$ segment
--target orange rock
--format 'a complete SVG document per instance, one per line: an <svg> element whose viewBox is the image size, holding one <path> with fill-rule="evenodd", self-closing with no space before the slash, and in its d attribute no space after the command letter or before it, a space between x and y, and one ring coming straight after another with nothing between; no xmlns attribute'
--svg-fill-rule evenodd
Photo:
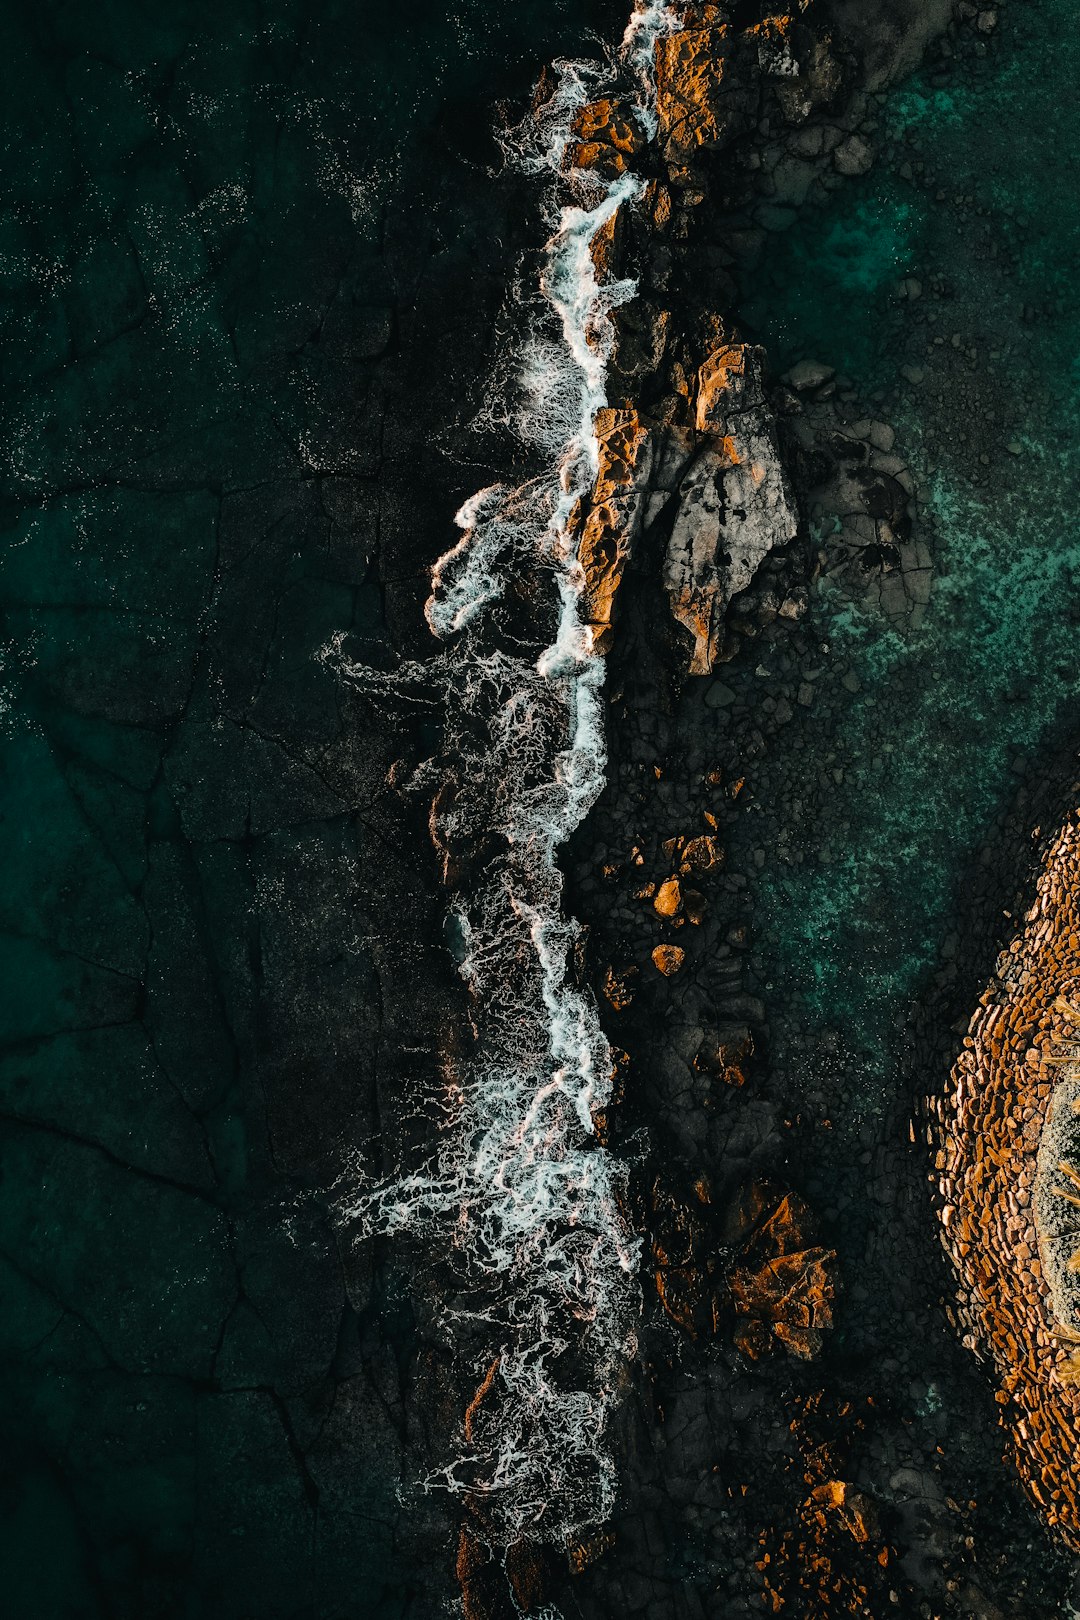
<svg viewBox="0 0 1080 1620"><path fill-rule="evenodd" d="M1080 1093L1080 1070L1058 1060L1080 1043L1080 1024L1073 1015L1080 994L1080 833L1075 814L1046 842L1033 904L999 959L994 977L982 995L944 1094L931 1109L932 1143L942 1160L933 1173L942 1242L956 1277L958 1332L995 1367L1001 1420L1010 1434L1010 1451L1028 1493L1073 1550L1080 1551L1080 1493L1074 1459L1080 1446L1080 1361L1073 1346L1080 1337L1080 1296L1070 1262L1080 1247L1080 1213L1071 1202L1080 1191L1080 1148L1072 1105Z"/></svg>
<svg viewBox="0 0 1080 1620"><path fill-rule="evenodd" d="M640 457L648 439L648 431L635 411L605 408L597 413L595 426L598 442L599 465L591 499L580 525L578 557L585 576L584 615L592 630L594 648L601 653L609 651L615 602L632 545L641 499L634 486Z"/></svg>
<svg viewBox="0 0 1080 1620"><path fill-rule="evenodd" d="M685 960L685 951L680 947L669 944L661 944L653 949L651 954L653 963L659 972L666 977L673 976L681 970Z"/></svg>
<svg viewBox="0 0 1080 1620"><path fill-rule="evenodd" d="M579 111L571 127L571 140L567 146L564 161L567 167L592 168L610 176L621 174L627 166L627 160L641 150L645 142L645 137L631 106L620 102L602 99L587 104Z"/></svg>
<svg viewBox="0 0 1080 1620"><path fill-rule="evenodd" d="M676 32L658 40L656 51L657 113L662 147L669 162L684 162L703 146L717 145L728 128L728 116L723 93L730 38L728 27L722 25Z"/></svg>
<svg viewBox="0 0 1080 1620"><path fill-rule="evenodd" d="M829 1514L834 1514L856 1542L865 1543L879 1535L880 1528L876 1504L866 1495L845 1482L838 1480L830 1480L814 1488L811 1494L811 1500L818 1504Z"/></svg>
<svg viewBox="0 0 1080 1620"><path fill-rule="evenodd" d="M682 851L683 863L681 869L684 874L692 872L704 872L717 869L724 863L725 855L720 841L714 834L698 836L688 842Z"/></svg>
<svg viewBox="0 0 1080 1620"><path fill-rule="evenodd" d="M683 895L678 877L671 877L661 884L653 900L653 906L658 915L665 918L674 918L683 910Z"/></svg>
<svg viewBox="0 0 1080 1620"><path fill-rule="evenodd" d="M759 369L755 362L756 351L746 344L725 344L714 350L698 370L695 404L695 425L700 432L720 427L724 431L730 412L734 409L741 410L762 404L764 398ZM733 439L724 438L726 457L734 463L738 458Z"/></svg>
<svg viewBox="0 0 1080 1620"><path fill-rule="evenodd" d="M832 1326L832 1308L836 1293L836 1253L809 1242L811 1219L808 1206L794 1193L779 1194L768 1182L756 1182L743 1190L730 1217L732 1237L742 1236L739 1251L726 1283L736 1314L756 1320L792 1353L804 1358L811 1358L821 1348L821 1331ZM754 1344L762 1342L761 1330L755 1331Z"/></svg>

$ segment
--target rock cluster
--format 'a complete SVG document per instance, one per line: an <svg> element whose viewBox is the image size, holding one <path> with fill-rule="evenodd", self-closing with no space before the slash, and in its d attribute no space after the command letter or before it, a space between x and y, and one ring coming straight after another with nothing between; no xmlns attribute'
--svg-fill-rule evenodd
<svg viewBox="0 0 1080 1620"><path fill-rule="evenodd" d="M1080 1240L1078 1167L1065 1158L1076 1092L1080 1012L1080 820L1074 813L1047 843L1032 907L1020 921L971 1019L945 1095L931 1100L929 1138L937 1150L935 1179L942 1242L956 1274L956 1320L966 1344L992 1365L997 1381L1001 1420L1025 1488L1070 1546L1080 1550L1080 1508L1074 1463L1080 1440L1080 1388L1077 1383L1080 1322L1069 1282Z"/></svg>
<svg viewBox="0 0 1080 1620"><path fill-rule="evenodd" d="M688 1196L679 1196L668 1178L659 1178L653 1186L651 1201L652 1250L657 1291L665 1312L692 1337L732 1330L735 1345L753 1362L779 1345L798 1358L810 1359L821 1350L822 1331L833 1325L832 1309L837 1290L836 1255L812 1241L813 1219L805 1200L764 1180L741 1186L722 1211L715 1210L708 1180L701 1175Z"/></svg>
<svg viewBox="0 0 1080 1620"><path fill-rule="evenodd" d="M916 531L917 486L908 464L897 450L895 430L886 422L855 413L837 398L833 368L804 360L782 379L790 390L782 420L782 436L809 521L817 571L841 579L851 595L881 609L896 625L919 626L929 601L933 571L931 555L925 540Z"/></svg>

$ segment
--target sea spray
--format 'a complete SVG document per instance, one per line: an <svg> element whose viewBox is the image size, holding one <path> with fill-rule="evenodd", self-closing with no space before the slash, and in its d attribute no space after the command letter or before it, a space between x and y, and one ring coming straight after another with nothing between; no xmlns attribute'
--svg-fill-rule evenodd
<svg viewBox="0 0 1080 1620"><path fill-rule="evenodd" d="M572 517L598 470L595 413L606 404L606 375L615 337L610 313L636 292L632 281L598 282L590 244L618 209L641 193L639 179L563 171L573 118L604 81L591 63L560 62L554 94L503 143L520 169L549 176L543 205L551 234L544 253L539 314L527 322L514 363L517 400L504 417L550 469L520 489L488 487L467 501L456 518L463 536L435 565L426 617L445 649L433 660L386 675L342 662L345 677L368 689L437 689L444 718L443 749L417 775L417 785L433 791L432 835L444 858L461 974L469 986L476 1040L453 1088L430 1159L353 1192L343 1213L368 1233L409 1231L447 1265L455 1283L444 1304L445 1329L472 1364L478 1388L456 1453L427 1480L469 1498L491 1540L508 1544L523 1535L563 1541L610 1516L617 1484L606 1431L636 1342L639 1244L623 1213L627 1168L598 1143L593 1117L611 1100L612 1057L592 998L572 980L579 925L563 913L558 851L604 787L603 666L581 614L583 580ZM644 128L653 129L652 43L673 22L670 8L649 0L631 18L616 71L631 82ZM546 590L550 642L525 646L506 599L524 588Z"/></svg>

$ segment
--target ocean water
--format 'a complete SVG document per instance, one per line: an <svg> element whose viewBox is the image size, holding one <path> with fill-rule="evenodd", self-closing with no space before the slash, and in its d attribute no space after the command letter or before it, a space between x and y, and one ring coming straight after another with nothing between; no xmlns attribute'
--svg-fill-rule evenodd
<svg viewBox="0 0 1080 1620"><path fill-rule="evenodd" d="M758 885L757 934L767 981L794 992L806 1022L842 1031L857 1053L860 1095L876 1105L891 1093L900 1046L896 1025L935 967L959 901L958 884L1034 757L1076 734L1080 672L1075 653L1080 596L1080 297L1075 274L1080 238L1080 199L1070 177L1080 121L1071 88L1080 58L1068 7L1053 0L1004 7L999 37L985 57L936 81L924 70L879 109L882 156L876 168L771 243L742 313L780 368L807 354L834 364L896 431L920 485L937 578L922 627L903 632L835 587L818 592L812 622L833 658L845 658L861 686L857 695L838 693L826 736L819 716L797 715L793 741L843 776L830 781L823 812L792 838L797 860L767 866ZM910 276L923 283L916 302L896 298L898 284Z"/></svg>
<svg viewBox="0 0 1080 1620"><path fill-rule="evenodd" d="M370 568L376 545L395 549L390 568L419 579L453 537L452 514L478 469L455 470L438 428L416 454L409 387L465 410L512 265L511 233L532 199L519 179L494 180L496 101L527 98L541 65L622 33L623 7L574 3L384 7L327 3L37 6L15 2L1 14L6 209L0 232L4 353L0 728L4 775L0 1239L1 1608L13 1616L425 1615L433 1601L396 1497L405 1443L383 1400L398 1382L392 1348L415 1330L394 1277L344 1279L333 1231L305 1199L332 1171L331 1145L359 1129L381 1027L371 948L386 850L376 805L363 737L343 776L332 777L340 695L316 653L342 625L385 652L387 601ZM427 641L421 584L400 635Z"/></svg>

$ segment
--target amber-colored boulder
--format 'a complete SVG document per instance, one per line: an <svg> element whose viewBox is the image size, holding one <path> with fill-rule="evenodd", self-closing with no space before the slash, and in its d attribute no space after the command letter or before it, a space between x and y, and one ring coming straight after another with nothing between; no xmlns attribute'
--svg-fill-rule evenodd
<svg viewBox="0 0 1080 1620"><path fill-rule="evenodd" d="M667 919L673 919L683 911L683 896L679 878L671 877L660 885L653 900L653 906L658 915Z"/></svg>
<svg viewBox="0 0 1080 1620"><path fill-rule="evenodd" d="M726 25L683 30L661 38L656 49L657 109L662 150L670 163L686 162L700 147L717 145L732 131L734 118L742 111L744 120L747 109L729 106L727 72L731 35Z"/></svg>
<svg viewBox="0 0 1080 1620"><path fill-rule="evenodd" d="M832 1520L843 1527L858 1544L865 1544L880 1537L880 1523L876 1502L846 1482L833 1479L816 1486L811 1493L811 1501L826 1521Z"/></svg>
<svg viewBox="0 0 1080 1620"><path fill-rule="evenodd" d="M724 862L724 850L718 838L713 833L689 839L682 851L682 865L680 869L685 875L694 872L706 872L718 869Z"/></svg>
<svg viewBox="0 0 1080 1620"><path fill-rule="evenodd" d="M681 947L669 944L661 944L653 949L651 954L653 963L659 972L666 977L670 977L678 973L683 967L686 953Z"/></svg>
<svg viewBox="0 0 1080 1620"><path fill-rule="evenodd" d="M593 647L600 653L609 651L616 598L635 537L640 514L643 455L650 434L635 411L605 408L597 413L598 470L589 505L581 518L578 557L585 576L582 613L592 629Z"/></svg>
<svg viewBox="0 0 1080 1620"><path fill-rule="evenodd" d="M755 1182L742 1191L731 1214L729 1228L733 1235L742 1233L737 1256L728 1277L728 1287L735 1314L743 1319L736 1342L755 1360L776 1339L795 1355L808 1359L820 1351L822 1330L832 1326L832 1311L837 1290L836 1253L812 1242L812 1216L807 1204L793 1192L781 1193L767 1182Z"/></svg>
<svg viewBox="0 0 1080 1620"><path fill-rule="evenodd" d="M630 105L619 101L601 99L585 105L577 115L571 129L571 139L567 146L564 161L568 168L595 169L611 177L623 172L628 162L645 144L644 133Z"/></svg>
<svg viewBox="0 0 1080 1620"><path fill-rule="evenodd" d="M750 1359L758 1359L780 1344L797 1356L808 1359L820 1350L823 1330L832 1325L832 1308L837 1289L836 1254L813 1243L810 1209L800 1197L761 1180L742 1188L723 1217L713 1207L708 1184L702 1179L685 1195L658 1178L652 1193L652 1251L658 1295L667 1314L692 1336L718 1332L735 1317L735 1342Z"/></svg>

